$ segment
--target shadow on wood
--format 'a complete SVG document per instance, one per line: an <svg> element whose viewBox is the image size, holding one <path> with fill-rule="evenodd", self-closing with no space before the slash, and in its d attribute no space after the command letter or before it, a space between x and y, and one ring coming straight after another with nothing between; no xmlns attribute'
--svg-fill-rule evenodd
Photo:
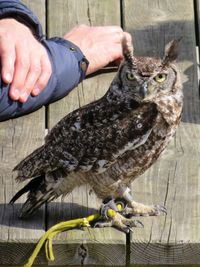
<svg viewBox="0 0 200 267"><path fill-rule="evenodd" d="M3 216L3 220L1 220L0 225L3 225L11 227L16 227L28 229L35 229L34 224L35 226L35 223L39 222L43 213L42 207L34 214L28 218L25 219L21 219L17 217L18 212L22 206L21 202L13 205L9 204L0 204L0 216ZM74 203L69 203L61 202L63 203L57 202L53 202L49 204L50 210L53 208L54 212L51 216L51 211L48 215L48 219L51 220L52 225L57 223L60 222L60 218L58 221L57 216L59 213L60 215L60 208L63 212L63 220L67 221L68 220L74 219L87 216L93 214L98 213L97 209L90 208ZM74 210L73 215L71 211L71 216L69 216L69 211L70 211ZM60 206L59 209L58 208L57 210L58 206ZM40 229L40 227L37 228Z"/></svg>

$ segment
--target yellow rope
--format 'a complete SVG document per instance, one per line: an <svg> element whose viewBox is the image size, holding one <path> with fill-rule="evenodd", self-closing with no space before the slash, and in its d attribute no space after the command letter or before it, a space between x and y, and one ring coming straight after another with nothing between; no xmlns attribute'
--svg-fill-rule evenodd
<svg viewBox="0 0 200 267"><path fill-rule="evenodd" d="M81 218L59 223L55 225L48 229L45 233L40 239L34 250L32 254L29 258L28 261L23 267L31 267L34 261L41 249L44 244L45 244L45 252L47 260L54 261L55 257L54 256L52 242L53 238L57 235L62 232L73 228L82 227L88 227L90 226L90 222L100 219L102 217L98 214L94 214L85 218ZM108 209L107 213L108 217L113 217L117 214L116 213L113 209Z"/></svg>

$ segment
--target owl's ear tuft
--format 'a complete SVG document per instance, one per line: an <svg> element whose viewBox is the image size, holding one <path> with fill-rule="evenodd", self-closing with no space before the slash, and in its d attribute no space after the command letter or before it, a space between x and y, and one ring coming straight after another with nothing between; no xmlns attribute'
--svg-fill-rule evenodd
<svg viewBox="0 0 200 267"><path fill-rule="evenodd" d="M176 60L178 56L179 50L179 44L182 38L180 38L176 40L173 40L166 45L165 50L165 54L163 60L163 65L166 65Z"/></svg>
<svg viewBox="0 0 200 267"><path fill-rule="evenodd" d="M124 33L122 41L122 49L125 60L128 56L129 59L131 57L132 59L133 55L133 48L132 41L127 39L126 35Z"/></svg>
<svg viewBox="0 0 200 267"><path fill-rule="evenodd" d="M134 51L131 37L131 35L129 40L125 34L124 35L122 41L122 50L124 58L125 61L132 66L136 65L135 64Z"/></svg>

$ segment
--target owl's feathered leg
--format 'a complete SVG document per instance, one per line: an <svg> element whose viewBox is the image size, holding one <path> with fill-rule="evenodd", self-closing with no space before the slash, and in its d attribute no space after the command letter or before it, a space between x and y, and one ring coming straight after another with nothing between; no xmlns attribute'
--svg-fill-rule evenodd
<svg viewBox="0 0 200 267"><path fill-rule="evenodd" d="M128 207L124 210L124 214L126 215L137 216L158 216L163 214L163 213L167 214L167 210L164 206L160 205L146 205L134 201L133 198L130 193L130 190L127 186L126 188L122 188L122 193L123 197L128 203Z"/></svg>

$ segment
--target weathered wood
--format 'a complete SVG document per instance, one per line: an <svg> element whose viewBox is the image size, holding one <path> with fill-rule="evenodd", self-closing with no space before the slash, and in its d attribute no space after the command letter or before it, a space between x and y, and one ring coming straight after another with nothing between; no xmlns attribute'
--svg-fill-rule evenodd
<svg viewBox="0 0 200 267"><path fill-rule="evenodd" d="M195 19L196 19L195 23L196 37L197 42L197 46L199 46L200 30L200 1L198 0L194 0L194 11L195 11L194 13L196 17Z"/></svg>
<svg viewBox="0 0 200 267"><path fill-rule="evenodd" d="M0 173L0 265L5 264L23 264L32 251L37 240L44 232L44 222L45 218L44 209L39 212L39 216L35 216L29 220L24 221L17 219L17 211L25 200L25 197L19 200L16 204L12 206L8 204L14 193L18 191L23 185L18 185L14 179L15 175L12 171L13 167L22 159L35 149L42 144L45 131L45 121L44 123L45 116L44 109L40 109L40 110L30 115L20 118L0 123L0 142L1 146L0 165L1 172ZM44 25L45 9L45 1L23 1L30 5L32 10L38 14ZM45 263L43 252L39 258L38 257L37 263Z"/></svg>
<svg viewBox="0 0 200 267"><path fill-rule="evenodd" d="M49 36L61 36L74 26L83 23L90 25L103 25L120 24L120 1L123 5L123 20L126 30L132 32L136 54L141 55L162 55L165 43L172 39L182 37L179 64L183 74L189 77L184 86L185 101L183 119L180 127L175 137L161 158L148 172L133 183L133 191L135 200L149 204L165 204L168 209L168 216L140 218L146 226L142 229L135 229L130 241L126 241L126 236L113 229L84 229L69 231L57 237L54 244L56 260L52 265L124 265L129 262L128 252L130 248L130 264L199 264L200 260L199 251L200 236L199 232L200 206L199 186L200 170L199 165L200 151L200 119L198 81L196 65L197 59L195 43L194 3L198 3L196 13L199 23L199 1L179 0L175 1L169 0L140 0L100 0L23 0L37 14L45 30L45 2L47 2L48 22L48 30ZM17 220L17 211L26 198L22 198L13 208L7 204L12 196L22 185L16 185L12 169L21 159L43 143L45 127L45 113L42 109L32 114L18 119L0 123L1 158L0 169L0 264L22 264L33 250L35 243L44 231L45 225L45 213L43 208L32 218L27 221ZM48 113L48 124L50 129L61 118L71 111L102 96L109 86L114 74L105 74L86 80L62 100L49 106ZM48 207L47 220L47 228L62 220L73 218L82 217L95 212L100 203L89 187L85 186L74 190L64 201L51 203ZM44 251L38 258L35 264L45 264Z"/></svg>
<svg viewBox="0 0 200 267"><path fill-rule="evenodd" d="M195 0L194 3L194 7L195 21L195 25L196 39L196 43L197 59L197 65L198 67L200 63L200 0ZM197 76L198 80L199 94L200 96L200 82L199 84L200 76L200 71L199 66L198 69L198 78Z"/></svg>
<svg viewBox="0 0 200 267"><path fill-rule="evenodd" d="M182 37L179 61L179 65L183 73L188 75L189 79L184 85L185 102L184 106L183 121L175 137L158 162L133 184L132 188L134 193L135 200L148 204L162 204L166 205L168 212L167 216L146 218L141 219L144 223L144 229L135 229L131 239L131 251L130 264L196 264L200 262L199 249L200 236L199 231L200 208L199 187L199 183L200 171L199 167L200 161L200 150L199 141L200 137L199 112L199 100L196 61L195 35L194 24L194 12L193 1L185 1L181 0L173 1L169 0L155 1L147 1L125 0L123 13L126 30L130 31L133 36L136 54L141 55L162 55L165 43L172 39Z"/></svg>
<svg viewBox="0 0 200 267"><path fill-rule="evenodd" d="M46 17L46 13L45 0L33 0L35 1L27 0L22 0L23 3L31 9L34 14L36 14L43 28L43 32L45 33Z"/></svg>
<svg viewBox="0 0 200 267"><path fill-rule="evenodd" d="M125 261L126 239L125 235L113 229L85 229L83 230L74 230L59 236L56 241L55 249L56 261L52 264L64 265L79 264L114 265L124 265ZM48 3L48 32L50 36L58 35L62 35L78 24L99 25L103 25L120 24L120 5L119 1L113 0L108 1L106 0L101 1L95 0L90 1L80 0L57 1L50 0ZM108 88L114 74L105 74L94 78L88 79L81 83L78 88L74 90L65 98L49 107L48 120L48 124L50 128L61 118L71 111L102 96ZM62 203L53 203L48 206L48 227L54 223L64 219L68 219L76 217L82 217L95 212L99 208L101 203L90 190L87 186L74 190Z"/></svg>

